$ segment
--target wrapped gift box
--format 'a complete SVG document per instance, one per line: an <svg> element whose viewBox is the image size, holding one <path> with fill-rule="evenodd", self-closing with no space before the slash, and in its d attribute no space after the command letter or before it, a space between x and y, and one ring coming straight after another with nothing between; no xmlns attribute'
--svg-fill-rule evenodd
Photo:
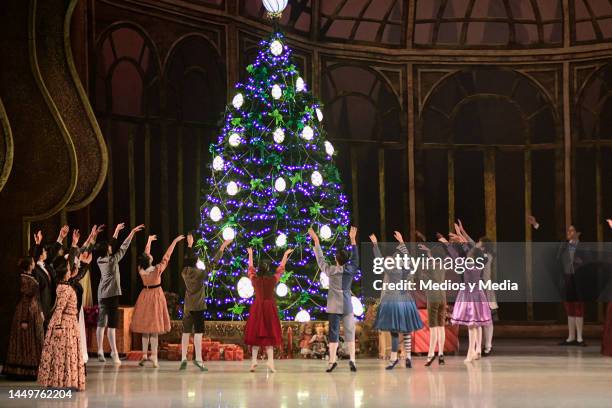
<svg viewBox="0 0 612 408"><path fill-rule="evenodd" d="M426 309L419 309L419 313L424 325L423 329L416 331L413 335L412 345L413 349L412 351L416 353L427 353L429 349L430 334L428 324L428 315ZM458 334L459 330L458 326L445 326L445 338L444 353L454 353L458 351L459 343Z"/></svg>

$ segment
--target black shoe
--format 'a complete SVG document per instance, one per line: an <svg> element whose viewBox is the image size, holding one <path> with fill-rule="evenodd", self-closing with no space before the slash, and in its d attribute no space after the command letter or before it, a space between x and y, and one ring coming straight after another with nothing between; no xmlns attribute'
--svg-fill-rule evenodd
<svg viewBox="0 0 612 408"><path fill-rule="evenodd" d="M327 373L331 373L337 366L337 363L335 362L331 364L330 364L326 370Z"/></svg>
<svg viewBox="0 0 612 408"><path fill-rule="evenodd" d="M566 340L561 341L563 342L558 343L559 346L573 346L577 344L577 341L575 340L570 341Z"/></svg>
<svg viewBox="0 0 612 408"><path fill-rule="evenodd" d="M426 364L425 362L425 367L427 367L431 366L431 364L435 361L436 357L434 356L430 357L428 357Z"/></svg>
<svg viewBox="0 0 612 408"><path fill-rule="evenodd" d="M412 363L410 358L406 358L405 363L405 367L408 368L412 368Z"/></svg>
<svg viewBox="0 0 612 408"><path fill-rule="evenodd" d="M583 341L577 341L572 345L581 347L585 347L588 345Z"/></svg>
<svg viewBox="0 0 612 408"><path fill-rule="evenodd" d="M350 371L352 372L356 372L357 370L355 363L353 361L349 361Z"/></svg>
<svg viewBox="0 0 612 408"><path fill-rule="evenodd" d="M441 354L439 355L438 356L439 365L445 365L444 355Z"/></svg>
<svg viewBox="0 0 612 408"><path fill-rule="evenodd" d="M487 350L489 351L483 350L482 355L483 357L487 357L491 355L492 351L492 349Z"/></svg>
<svg viewBox="0 0 612 408"><path fill-rule="evenodd" d="M391 370L396 366L399 361L399 359L396 359L396 360L390 363L385 369L387 370Z"/></svg>

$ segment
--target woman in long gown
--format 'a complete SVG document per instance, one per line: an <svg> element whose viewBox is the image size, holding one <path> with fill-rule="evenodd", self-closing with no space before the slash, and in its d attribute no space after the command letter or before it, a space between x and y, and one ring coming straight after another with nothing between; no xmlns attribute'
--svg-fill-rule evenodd
<svg viewBox="0 0 612 408"><path fill-rule="evenodd" d="M275 287L285 269L286 262L293 249L286 249L281 262L273 275L269 263L263 261L256 270L253 264L253 248L247 248L249 258L248 265L248 276L252 283L255 293L255 299L250 308L249 315L244 332L246 345L252 346L252 363L249 371L254 372L257 365L257 356L260 347L265 347L268 359L267 365L271 372L275 372L273 358L274 346L280 346L282 341L281 330L275 298Z"/></svg>
<svg viewBox="0 0 612 408"><path fill-rule="evenodd" d="M85 390L86 376L77 316L78 314L77 294L70 279L83 273L83 268L88 268L92 258L91 253L82 253L80 257L80 267L76 266L70 258L56 270L59 280L56 292L56 305L47 330L38 375L38 383L43 386L57 388L68 388L80 391Z"/></svg>
<svg viewBox="0 0 612 408"><path fill-rule="evenodd" d="M39 298L39 285L33 274L35 264L32 257L25 257L18 263L21 271L20 280L20 287L21 297L17 306L13 319L5 364L2 373L11 379L20 380L36 380L43 342L43 315Z"/></svg>

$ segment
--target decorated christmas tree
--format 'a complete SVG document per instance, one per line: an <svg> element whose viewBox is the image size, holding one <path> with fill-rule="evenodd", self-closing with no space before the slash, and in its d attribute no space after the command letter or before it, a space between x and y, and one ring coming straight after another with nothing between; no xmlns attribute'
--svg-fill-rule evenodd
<svg viewBox="0 0 612 408"><path fill-rule="evenodd" d="M307 231L311 226L319 233L323 250L332 262L336 247L346 247L349 215L339 172L333 161L335 150L324 132L322 106L312 94L292 61L291 52L281 32L276 32L267 40L261 41L257 58L248 68L247 82L237 84L232 102L226 108L224 124L216 143L210 146L212 174L208 181L201 213L200 239L197 244L202 262L209 262L223 239L234 239L233 243L226 251L219 267L207 280L208 319L243 319L253 298L253 288L248 278L246 248L253 247L255 254L255 263L267 259L275 268L287 247L296 248L276 289L280 319L305 321L321 316L325 312L327 277L320 276Z"/></svg>

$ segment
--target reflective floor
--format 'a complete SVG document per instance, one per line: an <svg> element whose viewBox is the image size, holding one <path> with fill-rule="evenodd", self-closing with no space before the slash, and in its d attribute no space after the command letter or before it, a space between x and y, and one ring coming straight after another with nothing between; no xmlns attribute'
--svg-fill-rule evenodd
<svg viewBox="0 0 612 408"><path fill-rule="evenodd" d="M402 406L497 407L612 407L612 358L600 357L597 343L585 348L566 348L554 346L554 342L531 341L511 342L499 342L494 355L468 365L463 363L463 356L446 356L447 366L424 367L425 357L413 357L414 368L409 370L399 366L393 371L384 371L385 362L373 359L358 359L358 373L349 372L347 361L341 362L335 373L324 373L325 362L309 360L289 360L277 361L277 373L271 375L261 363L257 373L248 373L249 362L212 362L207 365L210 371L203 374L190 364L187 371L179 372L177 362L162 362L159 369L140 368L133 362L126 362L119 368L94 362L88 365L87 391L73 394L72 399L60 401L7 400L8 389L32 387L33 383L10 383L0 379L0 407L48 406L53 407L174 407L187 406L210 407L293 407L298 406L331 407L398 407Z"/></svg>

